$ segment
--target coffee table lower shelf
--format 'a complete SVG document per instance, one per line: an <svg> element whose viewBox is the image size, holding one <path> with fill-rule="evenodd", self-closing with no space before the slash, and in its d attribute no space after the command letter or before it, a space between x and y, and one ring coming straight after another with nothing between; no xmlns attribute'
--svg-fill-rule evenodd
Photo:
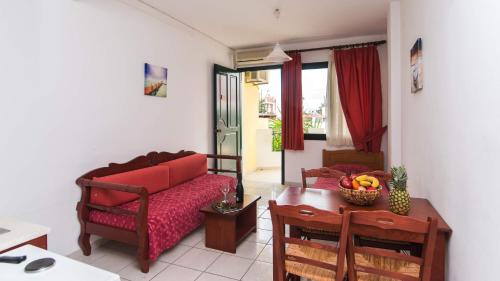
<svg viewBox="0 0 500 281"><path fill-rule="evenodd" d="M256 232L257 212L257 201L261 198L260 196L244 195L244 200L242 204L242 209L238 211L226 214L219 213L208 206L200 210L205 214L205 246L210 248L232 253L236 253L236 248L239 243L252 232Z"/></svg>

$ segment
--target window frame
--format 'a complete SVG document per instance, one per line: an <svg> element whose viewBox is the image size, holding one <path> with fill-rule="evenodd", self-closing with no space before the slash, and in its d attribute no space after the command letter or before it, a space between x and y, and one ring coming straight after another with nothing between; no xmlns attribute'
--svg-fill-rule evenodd
<svg viewBox="0 0 500 281"><path fill-rule="evenodd" d="M322 62L302 63L302 70L322 69L324 68L328 69L328 63L329 62L326 61ZM326 134L318 134L308 133L304 133L304 140L325 140L326 142Z"/></svg>

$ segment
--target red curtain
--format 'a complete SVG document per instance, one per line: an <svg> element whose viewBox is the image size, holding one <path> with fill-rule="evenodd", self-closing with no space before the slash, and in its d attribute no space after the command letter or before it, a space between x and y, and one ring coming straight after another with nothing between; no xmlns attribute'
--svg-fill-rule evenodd
<svg viewBox="0 0 500 281"><path fill-rule="evenodd" d="M292 150L304 150L304 137L302 117L302 91L301 74L302 70L301 55L297 51L292 53L288 53L292 60L283 64L282 73L282 96L281 100L282 116L282 133L283 149Z"/></svg>
<svg viewBox="0 0 500 281"><path fill-rule="evenodd" d="M357 151L376 152L380 151L382 136L387 127L382 127L382 102L381 79L379 58L376 46L334 51L340 100L346 119L349 130L355 147Z"/></svg>

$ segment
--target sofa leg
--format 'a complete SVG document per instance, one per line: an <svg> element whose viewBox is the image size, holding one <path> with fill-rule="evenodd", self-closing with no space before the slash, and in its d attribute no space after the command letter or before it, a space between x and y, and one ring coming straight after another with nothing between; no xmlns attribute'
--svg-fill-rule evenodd
<svg viewBox="0 0 500 281"><path fill-rule="evenodd" d="M142 255L141 254L139 250L138 256L137 256L140 268L143 273L148 273L149 271L149 262L148 258Z"/></svg>
<svg viewBox="0 0 500 281"><path fill-rule="evenodd" d="M148 273L149 269L149 251L148 244L144 242L143 243L139 243L139 245L137 253L137 258L142 272L144 273Z"/></svg>
<svg viewBox="0 0 500 281"><path fill-rule="evenodd" d="M82 251L85 256L89 256L91 253L90 234L84 233L80 233L78 240L78 243Z"/></svg>

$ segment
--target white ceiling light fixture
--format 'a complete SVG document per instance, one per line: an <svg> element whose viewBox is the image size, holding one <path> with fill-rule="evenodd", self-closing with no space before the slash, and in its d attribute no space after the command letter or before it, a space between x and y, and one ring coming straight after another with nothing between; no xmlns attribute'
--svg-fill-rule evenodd
<svg viewBox="0 0 500 281"><path fill-rule="evenodd" d="M276 44L273 49L265 58L266 61L276 63L282 63L293 60L292 59L292 58L285 53L282 48L281 48L279 43L276 43ZM275 9L274 14L277 20L279 21L280 13L280 9Z"/></svg>
<svg viewBox="0 0 500 281"><path fill-rule="evenodd" d="M280 46L279 42L278 44L277 42L276 44L271 52L266 56L265 60L270 62L281 63L282 63L293 60L292 59L292 58L285 53Z"/></svg>

